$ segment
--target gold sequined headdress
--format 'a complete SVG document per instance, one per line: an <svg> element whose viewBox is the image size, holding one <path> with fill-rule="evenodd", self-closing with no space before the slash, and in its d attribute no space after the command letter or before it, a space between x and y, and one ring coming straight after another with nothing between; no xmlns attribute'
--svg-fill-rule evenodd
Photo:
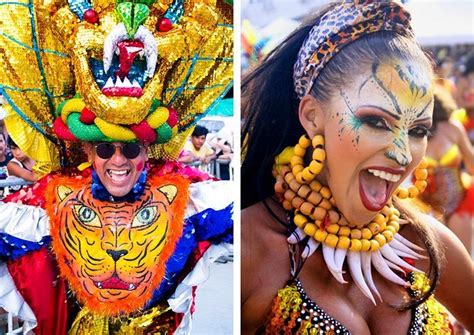
<svg viewBox="0 0 474 335"><path fill-rule="evenodd" d="M9 133L26 154L36 160L39 172L46 173L60 167L60 157L64 159L64 141L141 141L151 143L151 155L155 158L175 159L195 121L212 108L232 85L232 65L233 45L232 6L223 0L167 0L163 1L145 0L128 1L44 0L10 2L2 4L0 14L0 92L6 100L8 116L5 120Z"/></svg>

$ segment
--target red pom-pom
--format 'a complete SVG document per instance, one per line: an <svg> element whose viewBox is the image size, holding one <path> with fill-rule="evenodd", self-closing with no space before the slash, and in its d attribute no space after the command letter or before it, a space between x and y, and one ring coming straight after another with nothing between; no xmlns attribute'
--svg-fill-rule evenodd
<svg viewBox="0 0 474 335"><path fill-rule="evenodd" d="M68 127L64 123L61 117L58 117L53 123L53 127L54 131L58 136L60 139L70 141L77 141L77 139L71 132Z"/></svg>
<svg viewBox="0 0 474 335"><path fill-rule="evenodd" d="M84 107L82 111L81 112L80 118L79 118L82 123L89 125L93 124L95 119L96 115L90 111L87 107Z"/></svg>
<svg viewBox="0 0 474 335"><path fill-rule="evenodd" d="M171 30L173 24L172 23L170 19L166 18L160 18L158 21L157 26L158 24L158 30L161 32L166 32L170 30Z"/></svg>
<svg viewBox="0 0 474 335"><path fill-rule="evenodd" d="M153 143L156 141L157 137L156 131L152 128L150 126L146 121L141 121L140 123L136 124L130 125L130 128L141 142Z"/></svg>
<svg viewBox="0 0 474 335"><path fill-rule="evenodd" d="M169 116L167 121L168 125L172 128L178 123L178 118L177 111L170 107L168 107L169 112Z"/></svg>
<svg viewBox="0 0 474 335"><path fill-rule="evenodd" d="M88 22L94 24L98 22L99 18L99 17L96 11L92 9L89 9L85 11L83 15L83 19Z"/></svg>

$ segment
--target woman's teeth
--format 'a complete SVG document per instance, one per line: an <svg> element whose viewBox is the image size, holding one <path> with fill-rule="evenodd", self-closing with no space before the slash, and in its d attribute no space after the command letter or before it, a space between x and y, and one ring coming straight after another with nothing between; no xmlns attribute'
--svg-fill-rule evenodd
<svg viewBox="0 0 474 335"><path fill-rule="evenodd" d="M375 169L369 169L367 170L375 176L388 181L393 182L397 182L400 180L401 176L400 174L392 174L388 172Z"/></svg>

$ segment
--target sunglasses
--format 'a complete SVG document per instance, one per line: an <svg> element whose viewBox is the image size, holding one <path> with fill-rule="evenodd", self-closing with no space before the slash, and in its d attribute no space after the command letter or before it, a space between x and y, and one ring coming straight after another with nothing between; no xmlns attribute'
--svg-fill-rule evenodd
<svg viewBox="0 0 474 335"><path fill-rule="evenodd" d="M116 145L112 143L103 142L95 145L95 151L97 155L102 159L110 159L115 153L118 146L121 150L121 152L125 158L130 159L134 159L138 157L140 153L142 146L137 143L126 143L122 145Z"/></svg>

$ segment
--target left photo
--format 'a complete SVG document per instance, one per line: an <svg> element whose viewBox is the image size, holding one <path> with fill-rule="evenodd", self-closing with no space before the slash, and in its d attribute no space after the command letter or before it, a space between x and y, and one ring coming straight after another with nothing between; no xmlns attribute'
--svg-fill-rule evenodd
<svg viewBox="0 0 474 335"><path fill-rule="evenodd" d="M232 334L233 241L234 209L234 134L238 126L233 115L233 3L228 0L209 1L179 0L152 1L21 0L0 3L0 94L1 98L0 123L0 334Z"/></svg>

